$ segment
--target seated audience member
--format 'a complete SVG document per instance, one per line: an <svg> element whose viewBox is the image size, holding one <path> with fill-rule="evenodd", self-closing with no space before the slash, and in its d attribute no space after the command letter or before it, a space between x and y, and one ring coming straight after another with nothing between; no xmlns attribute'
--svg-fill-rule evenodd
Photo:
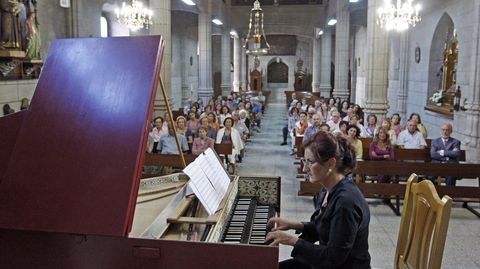
<svg viewBox="0 0 480 269"><path fill-rule="evenodd" d="M333 134L334 132L339 131L340 115L341 114L337 111L335 111L331 113L331 120L326 123L330 126L330 129Z"/></svg>
<svg viewBox="0 0 480 269"><path fill-rule="evenodd" d="M426 127L421 123L421 119L419 114L417 113L412 113L409 118L409 121L414 120L416 121L417 125L417 129L422 135L424 139L427 139L428 137L428 133Z"/></svg>
<svg viewBox="0 0 480 269"><path fill-rule="evenodd" d="M188 111L189 112L191 107L193 103L193 100L192 99L188 99L187 103L184 107L184 114L187 115L188 115Z"/></svg>
<svg viewBox="0 0 480 269"><path fill-rule="evenodd" d="M307 111L308 113L308 120L312 125L313 123L313 115L317 114L318 115L316 112L314 107L310 106ZM320 122L321 122L321 118L319 117Z"/></svg>
<svg viewBox="0 0 480 269"><path fill-rule="evenodd" d="M236 164L236 157L241 151L244 147L241 137L237 130L233 128L233 118L226 118L224 121L224 128L220 129L217 134L216 143L221 144L232 144L232 155L227 156L228 160L231 164ZM233 165L233 174L235 174L235 166Z"/></svg>
<svg viewBox="0 0 480 269"><path fill-rule="evenodd" d="M297 102L295 105L295 106L299 111L300 112L304 112L304 110L302 110L303 105L302 102Z"/></svg>
<svg viewBox="0 0 480 269"><path fill-rule="evenodd" d="M212 107L211 105L207 105L206 107L205 105L204 111L201 113L200 118L206 117L208 114L208 113L212 112Z"/></svg>
<svg viewBox="0 0 480 269"><path fill-rule="evenodd" d="M357 104L355 104L353 108L354 110L354 114L358 115L359 119L358 122L361 124L363 124L364 113L361 107Z"/></svg>
<svg viewBox="0 0 480 269"><path fill-rule="evenodd" d="M387 118L383 119L381 126L379 127L387 132L389 139L391 145L396 145L397 136L395 132L391 127L391 122L389 118Z"/></svg>
<svg viewBox="0 0 480 269"><path fill-rule="evenodd" d="M298 110L296 107L292 107L289 111L287 125L283 127L283 143L282 141L281 145L287 145L287 141L288 135L289 133L291 136L292 140L294 140L294 135L293 130L295 127L296 122L299 120Z"/></svg>
<svg viewBox="0 0 480 269"><path fill-rule="evenodd" d="M341 107L339 113L340 111L340 115L342 119L348 115L348 111L349 105L348 101L344 101L341 103ZM351 113L353 113L353 109L352 107Z"/></svg>
<svg viewBox="0 0 480 269"><path fill-rule="evenodd" d="M202 126L206 128L207 130L207 137L209 137L215 140L216 138L216 133L217 133L214 128L209 125L208 117L207 116L200 118L200 125L199 127ZM198 127L197 130L194 137L199 137L199 131Z"/></svg>
<svg viewBox="0 0 480 269"><path fill-rule="evenodd" d="M430 152L433 163L458 163L461 155L461 148L460 150L461 143L460 141L450 136L452 132L452 125L447 123L441 126L441 137L432 140L431 148ZM446 186L455 186L456 184L457 177L451 176L445 176Z"/></svg>
<svg viewBox="0 0 480 269"><path fill-rule="evenodd" d="M244 123L245 122L240 121L239 113L237 111L233 111L232 114L232 118L234 121L234 123L233 128L234 128L239 132L241 136L243 141L245 141L249 133L249 129L247 127Z"/></svg>
<svg viewBox="0 0 480 269"><path fill-rule="evenodd" d="M415 120L412 120L407 122L407 128L401 132L397 138L397 144L400 148L411 149L423 149L427 147L425 140L422 135L418 130L417 132L417 124Z"/></svg>
<svg viewBox="0 0 480 269"><path fill-rule="evenodd" d="M279 263L279 269L336 268L346 268L369 269L371 260L368 250L368 241L370 214L368 205L364 197L355 184L347 176L356 165L355 154L349 143L342 137L335 137L331 134L319 131L304 144L305 152L304 171L308 173L311 182L321 184L326 190L327 195L321 195L319 199L319 207L312 215L309 222L298 222L276 217L269 219L267 226L274 227L266 237L267 242L271 241L270 245L275 246L280 244L294 246L290 258ZM284 232L288 230L294 230L302 233L298 238L295 234Z"/></svg>
<svg viewBox="0 0 480 269"><path fill-rule="evenodd" d="M307 100L306 98L302 98L302 104L301 111L308 112L307 110L309 105L307 104Z"/></svg>
<svg viewBox="0 0 480 269"><path fill-rule="evenodd" d="M227 106L223 106L221 109L221 112L218 117L220 124L221 127L223 127L223 123L225 119L225 118L230 117L231 117L230 110Z"/></svg>
<svg viewBox="0 0 480 269"><path fill-rule="evenodd" d="M358 115L354 114L350 117L350 119L349 124L354 125L356 125L360 130L360 136L362 137L366 137L365 130L364 126L360 123L360 119Z"/></svg>
<svg viewBox="0 0 480 269"><path fill-rule="evenodd" d="M322 111L321 105L322 107L322 102L319 100L315 100L314 103L314 108L316 113L321 114L321 109Z"/></svg>
<svg viewBox="0 0 480 269"><path fill-rule="evenodd" d="M357 160L358 159L362 159L363 153L363 148L362 141L359 139L360 135L360 129L355 125L351 124L347 126L347 135L348 133L347 139L351 144L355 152Z"/></svg>
<svg viewBox="0 0 480 269"><path fill-rule="evenodd" d="M331 117L329 112L328 105L326 103L322 103L321 106L321 110L320 115L321 113L322 122L327 122L331 120Z"/></svg>
<svg viewBox="0 0 480 269"><path fill-rule="evenodd" d="M254 121L256 125L260 128L261 128L261 119L263 108L262 104L258 101L258 100L254 99L252 101L252 112L254 115Z"/></svg>
<svg viewBox="0 0 480 269"><path fill-rule="evenodd" d="M321 119L319 114L314 113L312 117L312 125L307 128L304 133L303 140L301 141L305 142L306 141L313 135L318 131L320 131L321 123Z"/></svg>
<svg viewBox="0 0 480 269"><path fill-rule="evenodd" d="M345 137L349 136L348 135L347 130L347 128L349 124L347 121L342 121L344 120L340 121L339 126L339 132L338 130L337 134L340 134L344 136Z"/></svg>
<svg viewBox="0 0 480 269"><path fill-rule="evenodd" d="M329 98L328 101L328 105L329 111L333 108L335 107L336 109L335 104L335 99L333 98Z"/></svg>
<svg viewBox="0 0 480 269"><path fill-rule="evenodd" d="M296 93L294 91L291 95L291 99L287 100L287 107L290 107L293 101L294 103L294 101L298 102L298 101L296 97Z"/></svg>
<svg viewBox="0 0 480 269"><path fill-rule="evenodd" d="M391 128L395 133L397 137L401 131L400 122L401 122L401 118L399 114L398 113L394 113L391 118Z"/></svg>
<svg viewBox="0 0 480 269"><path fill-rule="evenodd" d="M239 115L240 121L242 121L249 130L251 125L250 120L247 116L248 112L244 109L239 110Z"/></svg>
<svg viewBox="0 0 480 269"><path fill-rule="evenodd" d="M196 113L194 111L190 111L188 114L188 121L186 123L186 127L192 131L192 132L196 130L197 129L199 124L198 122ZM192 108L194 107L193 105Z"/></svg>
<svg viewBox="0 0 480 269"><path fill-rule="evenodd" d="M346 114L342 119L344 121L348 122L350 121L350 117L354 114L353 109L354 108L348 108Z"/></svg>
<svg viewBox="0 0 480 269"><path fill-rule="evenodd" d="M186 127L186 121L185 117L181 116L178 116L176 120L176 130L178 134L180 134L184 135L189 143L193 142L193 131Z"/></svg>
<svg viewBox="0 0 480 269"><path fill-rule="evenodd" d="M305 132L307 128L311 126L307 119L307 113L305 112L300 112L299 116L299 120L295 125L295 135L298 136L303 137Z"/></svg>
<svg viewBox="0 0 480 269"><path fill-rule="evenodd" d="M371 114L367 116L367 124L364 129L366 137L374 137L375 133L375 132L377 129L377 118L375 114Z"/></svg>
<svg viewBox="0 0 480 269"><path fill-rule="evenodd" d="M168 129L164 128L163 122L163 118L159 116L153 120L155 126L153 128L149 135L147 150L150 153L158 153L157 148L160 137L168 132Z"/></svg>
<svg viewBox="0 0 480 269"><path fill-rule="evenodd" d="M320 126L320 130L324 131L325 132L330 133L330 126L328 124L324 123L323 122Z"/></svg>
<svg viewBox="0 0 480 269"><path fill-rule="evenodd" d="M385 131L389 129L380 128L376 133L370 145L369 150L369 156L370 160L394 160L394 150L392 144L390 143L389 134ZM379 183L390 183L390 178L379 174L377 178Z"/></svg>
<svg viewBox="0 0 480 269"><path fill-rule="evenodd" d="M207 136L207 134L208 128L202 125L198 127L198 130L199 136L194 139L192 147L192 154L197 155L199 155L207 149L210 148L214 150L214 148L215 140Z"/></svg>
<svg viewBox="0 0 480 269"><path fill-rule="evenodd" d="M185 136L180 134L175 134L172 124L168 124L168 133L165 134L161 136L159 142L157 146L157 151L161 154L176 154L178 155L179 153L175 139L175 135L176 135L180 145L183 152L185 152L189 150L189 146L187 140Z"/></svg>
<svg viewBox="0 0 480 269"><path fill-rule="evenodd" d="M220 125L218 124L218 120L215 114L216 113L211 112L209 113L208 113L207 117L209 124L209 126L213 128L217 133L220 128Z"/></svg>

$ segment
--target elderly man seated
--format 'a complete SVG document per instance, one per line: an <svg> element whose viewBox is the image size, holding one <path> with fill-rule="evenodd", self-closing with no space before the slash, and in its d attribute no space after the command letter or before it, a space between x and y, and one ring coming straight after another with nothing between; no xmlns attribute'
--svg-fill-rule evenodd
<svg viewBox="0 0 480 269"><path fill-rule="evenodd" d="M175 139L175 132L170 122L168 125L168 133L161 136L159 142L157 146L157 151L161 154L179 154L178 148ZM180 144L182 151L185 152L189 150L189 148L187 140L185 136L177 133L176 135Z"/></svg>
<svg viewBox="0 0 480 269"><path fill-rule="evenodd" d="M422 149L426 148L427 145L425 139L424 139L422 134L417 130L417 124L415 121L411 120L407 122L407 128L401 132L400 133L397 139L397 144L400 148L409 149Z"/></svg>

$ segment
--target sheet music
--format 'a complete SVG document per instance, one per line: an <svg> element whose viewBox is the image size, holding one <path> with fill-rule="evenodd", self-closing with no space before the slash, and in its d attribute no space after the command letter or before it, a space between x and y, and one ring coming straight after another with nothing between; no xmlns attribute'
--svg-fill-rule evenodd
<svg viewBox="0 0 480 269"><path fill-rule="evenodd" d="M191 163L182 171L190 177L190 186L199 200L210 215L214 214L218 208L219 205L226 193L230 182L230 178L215 152L210 148L197 157L194 162Z"/></svg>

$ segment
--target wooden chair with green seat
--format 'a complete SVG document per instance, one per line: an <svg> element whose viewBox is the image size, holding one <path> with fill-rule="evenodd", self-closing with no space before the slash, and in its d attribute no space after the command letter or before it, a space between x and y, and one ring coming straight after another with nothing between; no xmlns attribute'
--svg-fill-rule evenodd
<svg viewBox="0 0 480 269"><path fill-rule="evenodd" d="M418 176L413 173L408 180L406 191L399 232L395 257L395 269L402 269L406 268L413 269L437 269L441 268L443 254L449 222L452 200L448 195L440 199L432 182L426 179L417 184Z"/></svg>

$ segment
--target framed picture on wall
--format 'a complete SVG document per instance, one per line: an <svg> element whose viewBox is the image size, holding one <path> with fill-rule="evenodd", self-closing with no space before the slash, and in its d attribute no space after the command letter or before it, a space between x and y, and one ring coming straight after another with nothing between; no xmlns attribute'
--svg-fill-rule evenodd
<svg viewBox="0 0 480 269"><path fill-rule="evenodd" d="M418 45L415 49L415 62L418 64L420 62L421 58L421 51L419 46Z"/></svg>

